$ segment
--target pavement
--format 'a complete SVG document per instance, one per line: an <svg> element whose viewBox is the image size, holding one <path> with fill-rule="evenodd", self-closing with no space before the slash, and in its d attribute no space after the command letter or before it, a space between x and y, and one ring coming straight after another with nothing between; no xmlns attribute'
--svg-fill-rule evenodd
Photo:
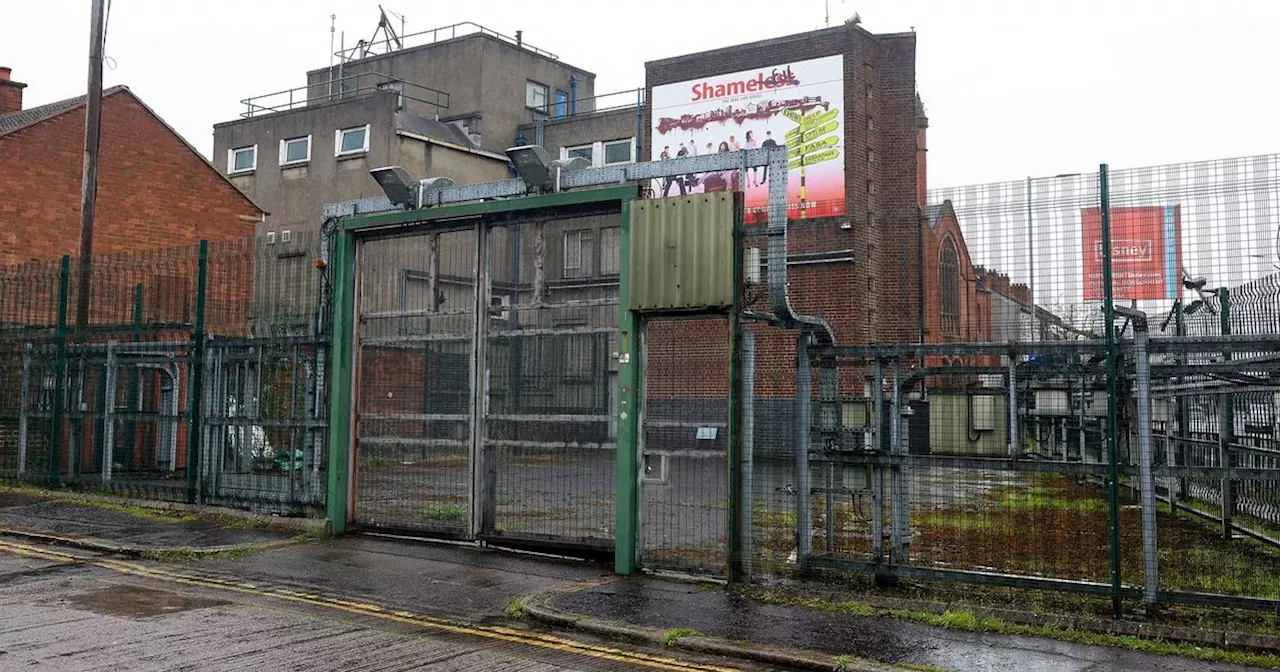
<svg viewBox="0 0 1280 672"><path fill-rule="evenodd" d="M299 542L281 530L234 527L204 518L165 520L90 504L0 493L0 644L0 669L98 670L125 661L137 661L130 669L261 669L263 657L279 649L271 670L403 669L413 659L427 669L834 669L878 671L905 664L948 670L1135 670L1241 672L1252 668L1028 637L955 631L880 617L851 616L796 606L759 604L720 586L647 577L617 578L599 564L502 550L368 535ZM132 548L168 548L177 542L194 549L215 549L238 543L246 550L177 563L115 551L125 543ZM3 531L20 522L24 540ZM77 543L86 538L105 543L102 549ZM351 651L364 651L359 668ZM93 641L82 636L92 622Z"/></svg>
<svg viewBox="0 0 1280 672"><path fill-rule="evenodd" d="M210 554L291 544L300 529L285 527L283 519L274 525L272 520L253 517L226 517L205 512L197 513L173 507L152 511L105 498L77 494L41 493L0 490L0 533L84 548L133 555L161 552L179 552L191 554Z"/></svg>

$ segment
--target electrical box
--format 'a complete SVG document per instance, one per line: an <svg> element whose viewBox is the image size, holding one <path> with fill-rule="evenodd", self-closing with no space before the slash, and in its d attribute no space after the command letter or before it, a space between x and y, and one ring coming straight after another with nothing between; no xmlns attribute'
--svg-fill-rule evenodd
<svg viewBox="0 0 1280 672"><path fill-rule="evenodd" d="M1168 399L1151 399L1151 418L1153 422L1169 423L1172 419L1172 400Z"/></svg>
<svg viewBox="0 0 1280 672"><path fill-rule="evenodd" d="M975 431L993 431L997 430L998 414L998 402L999 398L993 395L973 395L971 399L972 405L972 426Z"/></svg>
<svg viewBox="0 0 1280 672"><path fill-rule="evenodd" d="M743 250L742 270L744 282L751 284L759 284L763 282L763 274L761 262L762 257L760 248L752 247L748 247Z"/></svg>
<svg viewBox="0 0 1280 672"><path fill-rule="evenodd" d="M844 488L854 491L865 490L870 490L872 487L872 476L871 467L865 466L845 465L842 469L842 484Z"/></svg>
<svg viewBox="0 0 1280 672"><path fill-rule="evenodd" d="M1067 417L1072 415L1069 394L1067 390L1057 389L1037 389L1035 393L1035 415L1044 416Z"/></svg>
<svg viewBox="0 0 1280 672"><path fill-rule="evenodd" d="M841 425L845 428L864 428L869 426L869 411L868 404L860 402L850 402L842 404L842 412Z"/></svg>
<svg viewBox="0 0 1280 672"><path fill-rule="evenodd" d="M630 260L630 310L647 313L725 308L733 305L735 297L734 256L739 254L734 238L735 222L740 211L733 192L712 192L679 197L637 200L631 205Z"/></svg>

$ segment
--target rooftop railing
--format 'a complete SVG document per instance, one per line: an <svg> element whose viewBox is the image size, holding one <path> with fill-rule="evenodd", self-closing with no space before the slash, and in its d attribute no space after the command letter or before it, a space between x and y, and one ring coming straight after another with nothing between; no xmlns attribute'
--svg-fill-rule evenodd
<svg viewBox="0 0 1280 672"><path fill-rule="evenodd" d="M371 42L361 40L354 46L334 53L334 55L346 62L405 49L443 41L474 34L482 34L504 41L553 60L560 60L556 54L533 46L523 41L522 37L512 37L472 22L464 22L400 36L398 41L387 39Z"/></svg>
<svg viewBox="0 0 1280 672"><path fill-rule="evenodd" d="M246 118L292 110L327 101L353 97L376 91L396 91L402 98L433 106L438 113L449 108L449 94L432 88L416 84L376 72L362 72L273 93L248 98L240 101L245 108L240 117Z"/></svg>
<svg viewBox="0 0 1280 672"><path fill-rule="evenodd" d="M645 89L639 88L572 100L567 98L563 100L555 100L555 92L550 93L552 100L545 105L527 108L530 123L540 119L551 120L577 117L635 107L645 102Z"/></svg>

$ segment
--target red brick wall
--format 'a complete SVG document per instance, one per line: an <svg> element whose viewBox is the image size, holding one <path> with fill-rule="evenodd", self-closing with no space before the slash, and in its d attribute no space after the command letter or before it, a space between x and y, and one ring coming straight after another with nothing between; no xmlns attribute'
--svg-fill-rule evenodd
<svg viewBox="0 0 1280 672"><path fill-rule="evenodd" d="M196 245L201 238L211 240L209 297L219 319L209 329L224 335L245 333L252 294L251 274L254 222L260 211L129 93L123 90L104 98L98 192L94 236L95 257L91 317L93 325L131 323L134 285L144 285L144 320L148 323L184 324L190 322L196 267ZM39 315L17 315L12 300L0 314L0 322L52 324L57 290L56 257L78 253L84 124L83 108L55 117L0 138L0 277L6 278L0 293L27 297L23 304L40 306ZM43 264L16 268L37 259ZM75 304L73 279L71 303Z"/></svg>
<svg viewBox="0 0 1280 672"><path fill-rule="evenodd" d="M99 177L94 240L95 254L190 245L201 239L220 240L250 237L255 225L240 216L259 217L258 209L158 120L127 90L104 98ZM0 266L35 259L49 259L78 251L84 124L83 107L0 138Z"/></svg>

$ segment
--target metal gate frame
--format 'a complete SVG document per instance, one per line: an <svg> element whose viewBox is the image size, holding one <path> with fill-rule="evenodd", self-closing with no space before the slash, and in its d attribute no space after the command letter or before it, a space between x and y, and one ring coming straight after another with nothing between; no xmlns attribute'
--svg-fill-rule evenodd
<svg viewBox="0 0 1280 672"><path fill-rule="evenodd" d="M643 318L630 307L631 203L644 194L644 186L659 178L728 170L744 173L752 167L768 167L774 178L769 181L767 214L769 302L774 314L767 321L799 332L800 340L812 339L817 346L835 345L835 331L821 318L799 314L791 307L787 287L787 149L780 146L588 169L563 171L555 169L554 192L530 196L531 186L520 178L462 186L419 188L416 210L397 210L388 197L373 197L324 206L323 212L331 238L323 244L332 293L333 337L326 494L329 532L337 536L346 533L354 511L353 469L356 452L355 422L356 378L354 355L358 344L356 288L360 238L401 229L431 227L431 223L466 218L493 218L542 211L549 215L572 214L579 208L616 203L621 216L618 357L618 419L616 467L614 570L621 575L636 572L638 563L640 469L637 437L641 412L641 333ZM730 577L739 578L744 571L742 530L747 529L750 513L741 509L744 481L734 447L730 454ZM732 387L737 391L742 385L741 367L734 367ZM736 354L741 353L741 335L736 327L733 345ZM742 425L742 408L736 408L732 425ZM834 386L834 378L822 376L822 389ZM741 270L741 258L734 260L735 277ZM797 402L797 410L807 409L807 399Z"/></svg>
<svg viewBox="0 0 1280 672"><path fill-rule="evenodd" d="M355 518L354 476L358 442L356 423L358 372L355 355L359 345L357 292L362 241L393 234L424 233L455 228L460 219L477 221L477 250L483 252L488 231L495 223L531 217L561 218L609 211L622 213L622 237L625 254L630 203L641 194L637 184L570 191L528 197L475 202L345 218L338 227L333 238L330 266L333 289L333 361L327 484L328 525L332 534L344 534ZM487 466L478 458L484 454L485 422L483 348L489 324L477 318L473 335L480 354L473 352L472 380L470 456L469 464L472 474L469 538L482 538L486 504L493 494L484 472ZM634 484L634 428L626 421L619 426L617 458L619 494L627 490L624 483ZM634 359L621 357L624 365L619 375L621 385L628 386L626 360ZM622 339L626 342L627 331L624 325Z"/></svg>

